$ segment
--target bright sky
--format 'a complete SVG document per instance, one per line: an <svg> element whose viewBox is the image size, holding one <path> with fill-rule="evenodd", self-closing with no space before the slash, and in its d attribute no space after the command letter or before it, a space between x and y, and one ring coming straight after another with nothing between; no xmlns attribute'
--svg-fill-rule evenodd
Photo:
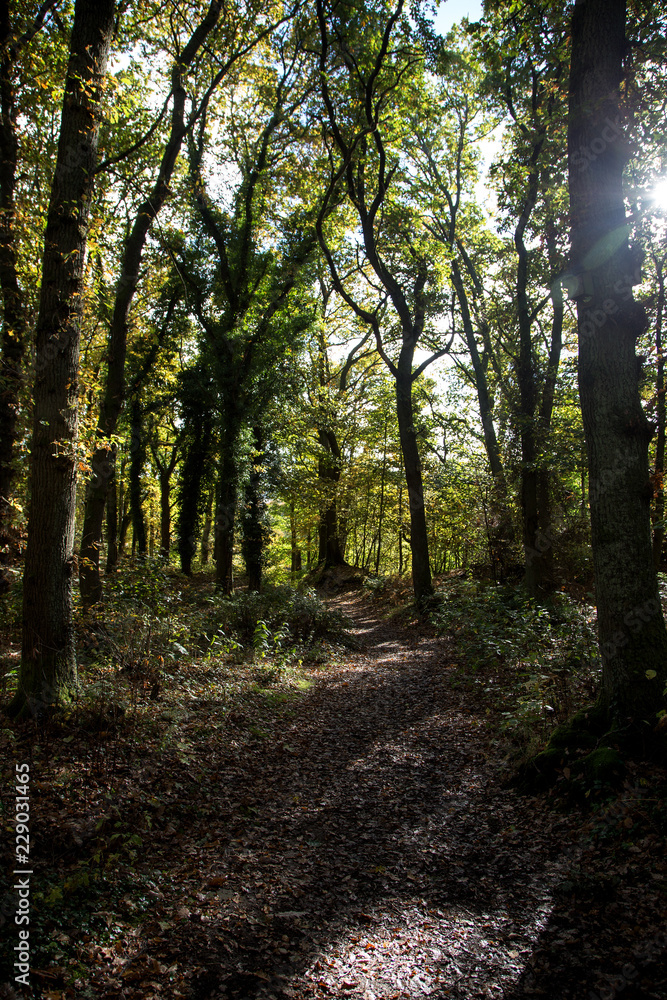
<svg viewBox="0 0 667 1000"><path fill-rule="evenodd" d="M446 0L440 5L434 20L434 26L440 33L444 33L464 17L468 17L471 22L482 18L482 0Z"/></svg>

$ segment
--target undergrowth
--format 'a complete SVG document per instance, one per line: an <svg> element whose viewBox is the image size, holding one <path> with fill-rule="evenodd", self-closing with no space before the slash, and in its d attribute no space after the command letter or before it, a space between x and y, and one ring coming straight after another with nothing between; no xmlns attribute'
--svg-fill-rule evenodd
<svg viewBox="0 0 667 1000"><path fill-rule="evenodd" d="M521 587L503 587L456 579L447 583L441 592L441 600L430 618L439 633L451 636L465 658L465 677L494 703L500 725L517 743L534 748L544 740L555 724L565 721L577 707L594 699L600 674L593 607L581 604L564 594L557 594L542 604L529 597Z"/></svg>
<svg viewBox="0 0 667 1000"><path fill-rule="evenodd" d="M128 564L105 582L105 602L86 613L79 608L75 612L81 689L71 711L91 729L105 730L141 705L168 700L192 688L200 698L208 689L216 701L228 697L220 692L238 679L243 688L249 683L268 688L293 673L296 680L301 664L325 664L341 646L354 646L354 639L346 632L347 621L342 613L328 608L312 590L296 590L288 586L267 587L261 594L240 591L229 597L212 593L212 578L187 579L160 560L147 559L141 563ZM4 662L2 672L2 700L10 699L17 682L18 660ZM6 616L6 634L15 644L21 639L16 627L7 627L17 616Z"/></svg>
<svg viewBox="0 0 667 1000"><path fill-rule="evenodd" d="M225 598L216 596L211 597L207 621L208 629L232 638L242 647L266 650L272 645L282 647L290 643L303 650L322 641L348 645L352 642L346 631L347 622L343 613L328 608L312 590L296 590L288 586L268 587L262 594L241 592Z"/></svg>

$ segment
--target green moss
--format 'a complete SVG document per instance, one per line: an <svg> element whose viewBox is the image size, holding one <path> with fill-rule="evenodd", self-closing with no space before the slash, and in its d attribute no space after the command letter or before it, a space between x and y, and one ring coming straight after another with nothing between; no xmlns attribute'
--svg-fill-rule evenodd
<svg viewBox="0 0 667 1000"><path fill-rule="evenodd" d="M530 763L539 773L548 773L553 771L562 765L564 757L562 750L558 748L549 747L535 756Z"/></svg>
<svg viewBox="0 0 667 1000"><path fill-rule="evenodd" d="M609 723L607 710L599 704L595 704L581 710L572 717L571 724L575 729L587 731L599 736L603 734L607 729Z"/></svg>
<svg viewBox="0 0 667 1000"><path fill-rule="evenodd" d="M583 749L594 748L597 742L596 737L590 732L579 729L570 721L558 727L552 735L549 741L549 748L561 750L567 749Z"/></svg>
<svg viewBox="0 0 667 1000"><path fill-rule="evenodd" d="M553 783L557 771L563 766L564 754L562 750L554 748L547 748L523 764L510 782L511 786L516 787L520 791L528 793L546 788Z"/></svg>
<svg viewBox="0 0 667 1000"><path fill-rule="evenodd" d="M589 781L597 781L606 783L618 778L624 771L623 761L617 750L611 747L600 747L586 756L580 763L583 767L584 776Z"/></svg>

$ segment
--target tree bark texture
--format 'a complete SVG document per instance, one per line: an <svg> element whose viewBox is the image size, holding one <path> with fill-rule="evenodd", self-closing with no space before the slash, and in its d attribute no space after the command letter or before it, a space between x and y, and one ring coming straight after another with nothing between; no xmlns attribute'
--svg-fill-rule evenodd
<svg viewBox="0 0 667 1000"><path fill-rule="evenodd" d="M650 506L653 490L649 479L648 450L651 430L641 405L639 388L641 365L635 351L637 339L646 330L646 311L634 301L632 288L639 280L637 258L629 251L622 178L627 152L619 119L619 97L625 51L626 0L579 0L572 15L572 54L568 140L572 257L569 295L577 300L579 337L579 385L589 465L589 492L599 636L603 665L601 702L613 721L650 720L661 706L667 674L667 639L651 551Z"/></svg>
<svg viewBox="0 0 667 1000"><path fill-rule="evenodd" d="M335 432L327 428L320 428L318 433L320 444L324 451L319 460L318 467L318 478L323 497L323 501L319 523L319 546L318 563L325 568L343 565L345 561L343 555L339 534L337 492L341 474L341 464L342 458Z"/></svg>
<svg viewBox="0 0 667 1000"><path fill-rule="evenodd" d="M421 460L419 453L414 418L412 392L412 364L414 349L404 343L397 368L396 381L397 416L408 497L410 520L410 541L412 560L413 587L417 603L421 604L433 592L429 555Z"/></svg>
<svg viewBox="0 0 667 1000"><path fill-rule="evenodd" d="M200 420L192 420L193 432L182 468L179 504L178 533L178 547L181 569L187 576L192 574L192 560L195 555L201 517L202 491L208 463L211 461L212 425L211 418L203 414ZM206 540L206 557L208 560L208 534ZM204 540L202 536L202 563L204 552Z"/></svg>
<svg viewBox="0 0 667 1000"><path fill-rule="evenodd" d="M263 486L263 473L266 454L264 437L261 427L255 425L253 429L254 445L255 449L249 478L245 488L245 501L243 515L243 551L248 579L248 590L260 593L265 555L265 547L270 535L266 523L266 512L267 506Z"/></svg>
<svg viewBox="0 0 667 1000"><path fill-rule="evenodd" d="M237 450L240 425L238 418L234 416L228 419L221 439L220 469L217 487L214 545L214 557L216 561L216 590L226 595L233 593L233 562L235 523L238 500L238 475Z"/></svg>
<svg viewBox="0 0 667 1000"><path fill-rule="evenodd" d="M131 449L129 476L129 493L131 517L133 533L133 542L132 553L142 558L147 555L147 542L146 525L143 510L141 480L146 458L146 447L143 428L143 415L140 401L135 397L131 404Z"/></svg>
<svg viewBox="0 0 667 1000"><path fill-rule="evenodd" d="M0 0L0 291L2 298L2 322L0 338L0 591L8 588L11 582L2 569L3 549L12 543L11 531L12 513L11 495L15 476L15 452L20 391L23 378L23 359L28 340L28 318L24 293L19 281L15 199L18 150L16 94L18 71L17 65L21 52L43 26L46 17L58 0L45 0L38 9L32 22L27 28L22 14L15 4L15 16L12 24L12 5L6 0Z"/></svg>
<svg viewBox="0 0 667 1000"><path fill-rule="evenodd" d="M18 689L11 711L41 713L45 707L65 700L77 684L76 654L72 618L72 586L77 457L78 405L78 375L84 265L92 184L96 165L99 122L98 110L114 23L115 3L111 0L76 0L57 157L46 226L39 309L36 333L36 365L31 463L31 496L24 581L22 656Z"/></svg>

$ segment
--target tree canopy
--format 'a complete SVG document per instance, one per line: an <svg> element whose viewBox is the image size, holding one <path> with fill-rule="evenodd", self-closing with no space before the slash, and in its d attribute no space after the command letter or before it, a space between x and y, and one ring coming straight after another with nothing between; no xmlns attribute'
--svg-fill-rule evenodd
<svg viewBox="0 0 667 1000"><path fill-rule="evenodd" d="M662 618L656 573L663 568L665 419L663 347L665 224L664 136L658 127L665 101L663 14L654 3L617 4L614 41L597 22L592 0L565 7L486 0L483 17L439 37L425 8L405 3L317 0L310 4L110 4L101 37L108 38L109 61L95 57L82 98L82 141L71 136L80 19L101 16L91 0L2 6L0 271L2 350L0 527L5 591L23 579L24 641L15 711L38 712L76 689L72 600L96 614L124 558L178 560L186 576L215 564L212 586L230 596L238 583L258 592L266 582L319 580L330 571L409 577L417 606L425 615L442 574L471 571L502 584L522 585L537 601L563 590L598 601L606 709L616 719L663 712ZM615 335L628 372L627 398L610 392L622 379L596 366L614 358ZM640 635L637 668L627 666L638 606L656 608ZM596 45L610 62L606 77L585 74ZM77 233L68 243L51 231L67 218ZM638 508L610 525L630 495ZM617 427L603 447L597 434Z"/></svg>

